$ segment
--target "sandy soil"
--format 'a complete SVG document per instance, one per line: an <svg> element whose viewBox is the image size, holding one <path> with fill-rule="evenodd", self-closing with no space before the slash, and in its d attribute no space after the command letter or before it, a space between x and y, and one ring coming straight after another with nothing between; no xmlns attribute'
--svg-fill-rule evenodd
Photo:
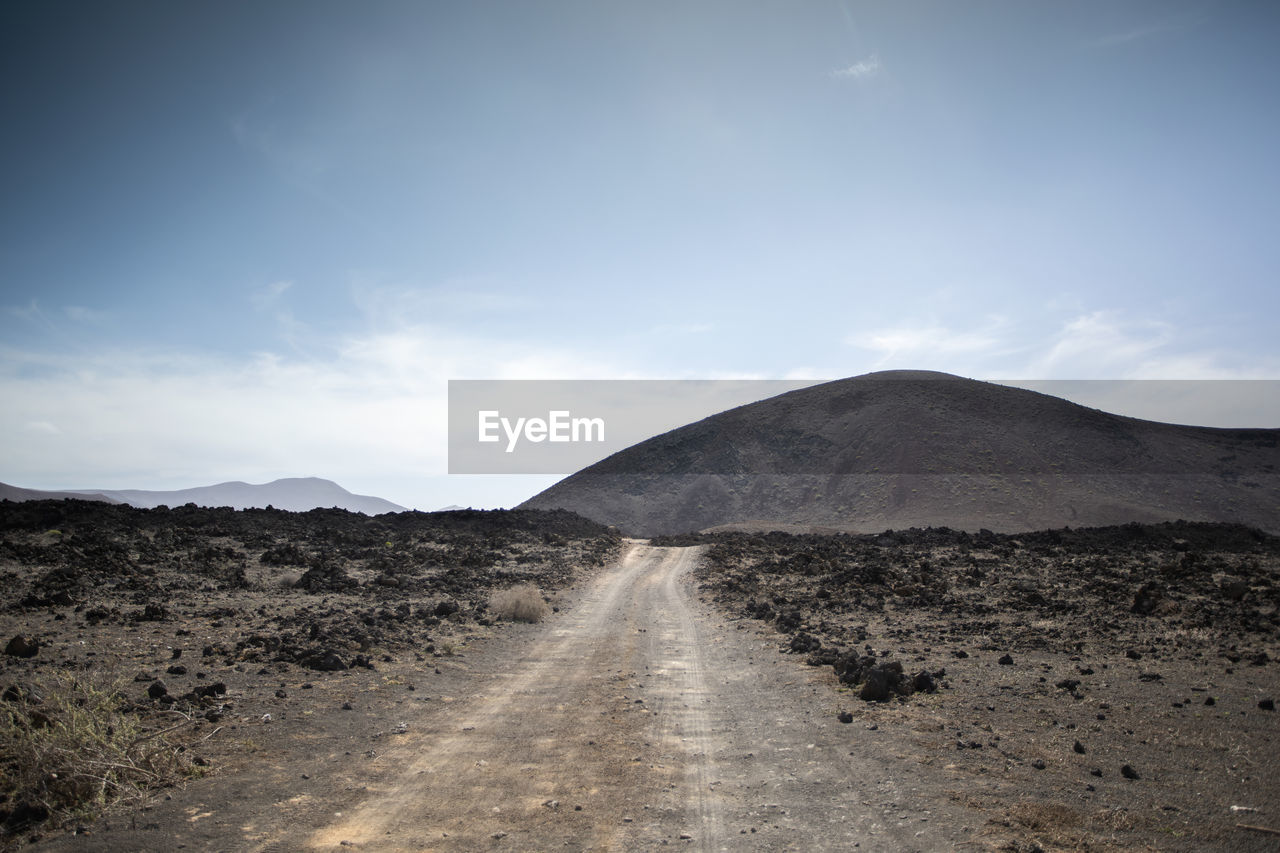
<svg viewBox="0 0 1280 853"><path fill-rule="evenodd" d="M404 743L389 763L398 769L377 782L367 802L310 837L309 847L391 850L452 849L650 849L679 842L698 850L785 849L903 849L949 847L960 827L942 817L910 772L837 723L830 689L804 684L815 676L774 655L769 646L690 600L687 580L694 549L651 548L636 542L617 568L599 577L577 605L513 661L513 668L484 679L479 692L436 716L423 736Z"/></svg>
<svg viewBox="0 0 1280 853"><path fill-rule="evenodd" d="M1280 794L1271 782L1280 753L1276 713L1258 705L1276 692L1273 632L1259 621L1275 572L1267 554L1204 551L1195 561L1253 573L1237 617L1254 629L1173 629L1166 623L1089 604L1092 622L1052 620L1074 553L1065 546L1042 566L1014 545L1004 558L980 549L959 560L952 544L833 541L884 582L855 579L866 613L855 609L820 571L805 569L820 542L784 539L729 544L713 570L706 547L662 547L627 539L620 558L553 596L559 610L536 625L458 623L448 654L397 653L380 658L376 666L323 674L280 664L278 672L235 664L209 673L228 680L228 715L202 749L215 771L136 809L117 809L97 822L23 848L46 851L187 850L650 850L678 846L699 850L1276 850ZM802 633L834 644L852 630L886 656L927 668L946 663L938 691L871 703L793 644ZM945 571L1000 570L1007 592L972 593L992 613L974 622L957 581L938 603L896 575L920 570L924 556ZM1147 546L1135 554L1112 542L1102 555L1129 584L1171 556ZM1231 599L1214 604L1186 579L1166 603L1225 626ZM772 601L786 619L751 616L746 597ZM1028 589L1042 591L1034 624L1019 616ZM1218 645L1238 633L1251 642L1238 653ZM1140 779L1123 778L1124 764L1138 768Z"/></svg>
<svg viewBox="0 0 1280 853"><path fill-rule="evenodd" d="M838 723L839 697L832 676L777 652L774 636L718 614L692 596L689 576L698 548L654 548L634 541L620 563L594 578L548 622L478 642L465 652L468 668L436 684L459 692L405 704L403 694L386 694L361 706L366 716L340 734L325 729L328 719L311 720L314 741L194 784L122 826L119 817L87 835L65 836L39 845L46 850L178 849L269 850L453 850L504 849L633 850L678 845L700 850L932 850L953 848L975 833L983 817L964 809L880 732Z"/></svg>
<svg viewBox="0 0 1280 853"><path fill-rule="evenodd" d="M700 586L720 608L776 630L778 647L842 678L854 727L875 725L894 736L887 742L941 778L969 806L986 814L980 841L1002 850L1276 850L1280 836L1280 717L1274 709L1279 690L1280 542L1245 527L1182 523L974 536L935 528L865 536L720 536L704 555ZM897 673L899 689L876 691Z"/></svg>

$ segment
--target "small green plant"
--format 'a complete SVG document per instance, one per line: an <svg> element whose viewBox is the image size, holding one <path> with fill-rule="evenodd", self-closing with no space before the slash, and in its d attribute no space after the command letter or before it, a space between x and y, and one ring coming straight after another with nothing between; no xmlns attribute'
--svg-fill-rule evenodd
<svg viewBox="0 0 1280 853"><path fill-rule="evenodd" d="M57 671L24 688L10 687L0 705L0 807L6 830L19 831L40 824L87 818L119 800L144 800L147 790L172 783L192 772L184 746L170 741L175 732L188 727L191 722L178 714L179 724L148 728L138 716L123 711L121 694L115 685L104 686L71 672Z"/></svg>
<svg viewBox="0 0 1280 853"><path fill-rule="evenodd" d="M498 618L532 623L541 621L548 613L550 609L536 588L528 584L524 584L496 591L490 596L489 609Z"/></svg>

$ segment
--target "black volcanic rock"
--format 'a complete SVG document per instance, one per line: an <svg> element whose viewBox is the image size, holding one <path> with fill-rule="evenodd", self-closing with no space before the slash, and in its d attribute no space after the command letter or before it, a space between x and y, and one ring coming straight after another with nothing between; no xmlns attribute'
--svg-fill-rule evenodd
<svg viewBox="0 0 1280 853"><path fill-rule="evenodd" d="M39 649L39 642L31 638L21 635L16 635L9 640L5 648L5 654L11 656L22 658L30 658L35 657Z"/></svg>
<svg viewBox="0 0 1280 853"><path fill-rule="evenodd" d="M872 531L933 526L1001 532L1172 520L1232 521L1277 531L1274 506L1280 503L1280 429L1223 429L1165 424L1109 414L1036 392L930 372L889 371L822 384L730 410L644 441L570 476L523 504L526 508L564 508L640 536L676 534L712 528L778 529L796 532Z"/></svg>

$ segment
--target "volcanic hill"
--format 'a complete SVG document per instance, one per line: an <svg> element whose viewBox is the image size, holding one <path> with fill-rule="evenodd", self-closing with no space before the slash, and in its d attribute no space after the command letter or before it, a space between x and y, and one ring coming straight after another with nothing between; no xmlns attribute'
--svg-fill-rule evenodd
<svg viewBox="0 0 1280 853"><path fill-rule="evenodd" d="M926 371L885 371L822 384L729 410L636 444L570 476L522 504L526 508L564 508L639 536L672 534L717 528L876 532L889 528L937 526L1001 532L1170 520L1232 521L1280 533L1280 429L1229 429L1165 424L1106 413L1041 393Z"/></svg>

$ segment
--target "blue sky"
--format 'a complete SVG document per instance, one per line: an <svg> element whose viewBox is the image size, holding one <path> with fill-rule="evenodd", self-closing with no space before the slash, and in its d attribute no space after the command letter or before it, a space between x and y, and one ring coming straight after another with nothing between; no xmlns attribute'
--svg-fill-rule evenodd
<svg viewBox="0 0 1280 853"><path fill-rule="evenodd" d="M317 475L415 507L511 504L544 482L445 477L445 385L449 378L838 378L886 368L928 368L981 378L1280 378L1275 326L1280 214L1280 6L1253 2L617 2L31 2L0 6L0 481L32 487L177 488L225 480Z"/></svg>

